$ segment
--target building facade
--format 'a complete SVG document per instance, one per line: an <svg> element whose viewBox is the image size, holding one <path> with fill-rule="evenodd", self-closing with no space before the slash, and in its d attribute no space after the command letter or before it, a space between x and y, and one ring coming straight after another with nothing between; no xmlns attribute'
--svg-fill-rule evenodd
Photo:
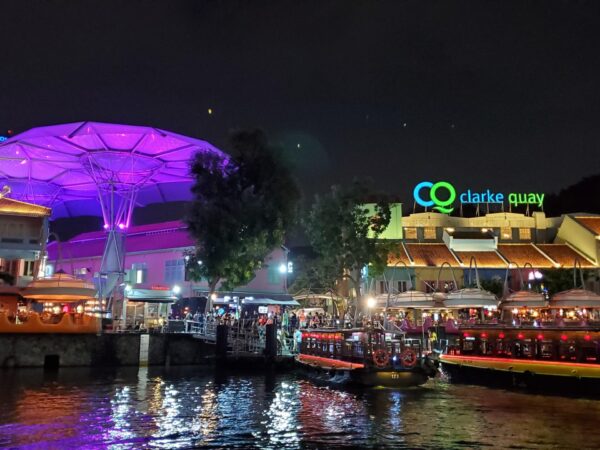
<svg viewBox="0 0 600 450"><path fill-rule="evenodd" d="M138 293L150 291L170 291L183 299L205 297L208 293L208 285L206 281L196 282L189 280L186 275L184 253L194 248L194 241L188 234L186 225L179 221L129 227L126 238L124 289ZM92 281L99 287L101 278L100 269L106 234L101 231L80 234L70 240L59 244L55 242L48 245L48 263L46 267L46 276L58 270L73 274L80 278ZM219 292L220 297L233 299L247 297L286 298L288 264L286 249L280 248L273 251L265 262L265 267L257 272L255 278L245 286L241 286L233 292Z"/></svg>
<svg viewBox="0 0 600 450"><path fill-rule="evenodd" d="M0 271L9 274L14 277L15 285L21 287L26 285L33 280L34 275L38 273L42 265L42 257L48 236L48 219L51 213L50 209L45 207L15 200L0 195Z"/></svg>
<svg viewBox="0 0 600 450"><path fill-rule="evenodd" d="M476 217L456 217L434 212L415 213L402 218L403 239L398 241L394 251L390 254L388 266L384 276L372 278L367 289L370 293L381 294L406 291L410 288L430 292L437 290L448 291L475 283L476 275L481 280L502 282L506 279L510 288L519 289L522 277L524 284L540 276L540 269L573 268L576 264L584 269L598 269L600 258L600 216L585 214L571 214L558 217L546 217L543 212L534 212L531 216L514 213L494 213ZM588 279L586 287L598 292L600 288L598 280Z"/></svg>

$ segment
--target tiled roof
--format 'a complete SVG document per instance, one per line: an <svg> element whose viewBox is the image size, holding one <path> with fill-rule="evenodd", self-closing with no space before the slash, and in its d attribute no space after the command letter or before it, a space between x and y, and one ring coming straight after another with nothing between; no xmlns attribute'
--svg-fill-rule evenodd
<svg viewBox="0 0 600 450"><path fill-rule="evenodd" d="M445 244L419 244L409 243L405 244L407 251L412 258L415 266L430 266L439 267L445 262L449 263L452 267L457 267L461 266Z"/></svg>
<svg viewBox="0 0 600 450"><path fill-rule="evenodd" d="M516 264L520 267L523 267L527 262L536 268L552 268L554 267L553 263L540 252L531 244L498 244L498 252L507 260L511 263Z"/></svg>
<svg viewBox="0 0 600 450"><path fill-rule="evenodd" d="M580 262L582 267L587 268L597 267L587 259L565 244L537 244L537 247L541 249L547 255L563 267L573 268L576 257Z"/></svg>
<svg viewBox="0 0 600 450"><path fill-rule="evenodd" d="M126 243L126 253L186 247L190 247L194 245L193 239L189 236L185 224L179 221L172 221L163 223L131 227L127 232ZM106 240L106 233L102 231L84 233L73 238L69 241L61 243L61 256L65 259L93 257L100 257L103 252ZM49 260L57 260L57 245L53 241L48 247Z"/></svg>
<svg viewBox="0 0 600 450"><path fill-rule="evenodd" d="M474 257L478 268L506 268L507 265L495 251L481 251L477 252L473 251L455 251L455 253L465 266L468 266L470 263L471 257Z"/></svg>
<svg viewBox="0 0 600 450"><path fill-rule="evenodd" d="M406 253L402 244L398 244L390 253L388 257L388 266L394 266L402 262L408 266L410 266L411 262Z"/></svg>
<svg viewBox="0 0 600 450"><path fill-rule="evenodd" d="M596 236L600 236L600 217L578 216L576 216L575 219L577 221L593 232Z"/></svg>
<svg viewBox="0 0 600 450"><path fill-rule="evenodd" d="M0 197L0 214L12 214L30 216L39 217L50 216L52 210L49 208L34 204L19 201L4 197Z"/></svg>

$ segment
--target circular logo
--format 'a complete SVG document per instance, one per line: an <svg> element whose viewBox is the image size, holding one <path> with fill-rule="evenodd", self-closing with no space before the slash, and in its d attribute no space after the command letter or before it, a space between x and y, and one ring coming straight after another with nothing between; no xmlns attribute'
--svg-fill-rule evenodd
<svg viewBox="0 0 600 450"><path fill-rule="evenodd" d="M426 207L434 206L433 209L446 214L452 212L454 208L447 208L456 200L456 191L452 184L444 181L441 181L434 183L426 181L418 184L413 191L415 201L420 205ZM421 196L421 190L424 188L430 188L429 194L430 200L424 200ZM440 199L438 195L438 190L443 189L447 190L448 197L446 200Z"/></svg>

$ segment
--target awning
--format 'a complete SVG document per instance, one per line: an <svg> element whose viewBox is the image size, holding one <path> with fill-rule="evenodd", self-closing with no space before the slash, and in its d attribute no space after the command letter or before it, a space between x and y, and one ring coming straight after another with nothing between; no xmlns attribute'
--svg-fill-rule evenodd
<svg viewBox="0 0 600 450"><path fill-rule="evenodd" d="M277 300L269 298L250 298L246 297L246 298L239 300L240 304L245 306L252 305L269 305L292 306L301 306L296 300ZM227 304L236 305L238 302L237 300L226 300L223 298L218 298L213 300L213 304L220 304L222 305Z"/></svg>
<svg viewBox="0 0 600 450"><path fill-rule="evenodd" d="M550 300L548 307L557 309L560 308L600 308L600 296L591 291L580 289L573 289L571 290L565 291L555 294Z"/></svg>
<svg viewBox="0 0 600 450"><path fill-rule="evenodd" d="M170 303L175 301L179 298L177 296L173 295L171 290L163 290L141 289L132 289L125 292L125 296L126 300L131 301L137 302L160 303Z"/></svg>
<svg viewBox="0 0 600 450"><path fill-rule="evenodd" d="M547 307L548 302L543 294L531 291L524 290L520 290L509 295L502 301L501 306L502 309L527 308L543 308Z"/></svg>
<svg viewBox="0 0 600 450"><path fill-rule="evenodd" d="M49 302L56 302L63 303L94 299L96 295L96 290L93 284L64 273L56 273L51 277L38 279L31 282L23 289L21 294L24 298Z"/></svg>
<svg viewBox="0 0 600 450"><path fill-rule="evenodd" d="M432 294L420 291L411 290L396 294L394 294L389 296L389 305L388 302L388 294L377 295L376 299L378 308L385 308L387 303L389 308L397 308L432 309L444 307L441 303L436 302L435 298Z"/></svg>
<svg viewBox="0 0 600 450"><path fill-rule="evenodd" d="M497 308L498 304L498 300L495 295L482 289L474 288L466 288L460 290L448 293L444 301L444 306L448 308Z"/></svg>

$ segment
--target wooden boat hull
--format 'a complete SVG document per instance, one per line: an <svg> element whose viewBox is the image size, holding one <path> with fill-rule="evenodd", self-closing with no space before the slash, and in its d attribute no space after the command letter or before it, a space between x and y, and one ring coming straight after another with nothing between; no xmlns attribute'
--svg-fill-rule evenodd
<svg viewBox="0 0 600 450"><path fill-rule="evenodd" d="M448 374L451 381L490 385L507 386L517 386L532 389L560 392L576 391L600 393L600 365L569 362L482 357L466 355L441 355L440 359L444 373Z"/></svg>
<svg viewBox="0 0 600 450"><path fill-rule="evenodd" d="M301 368L310 376L324 382L335 384L352 384L364 386L380 386L396 388L405 388L418 386L423 384L427 381L428 377L427 371L420 367L416 367L411 369L375 369L367 367L361 364L357 364L325 358L316 357L309 355L298 355L296 361Z"/></svg>

